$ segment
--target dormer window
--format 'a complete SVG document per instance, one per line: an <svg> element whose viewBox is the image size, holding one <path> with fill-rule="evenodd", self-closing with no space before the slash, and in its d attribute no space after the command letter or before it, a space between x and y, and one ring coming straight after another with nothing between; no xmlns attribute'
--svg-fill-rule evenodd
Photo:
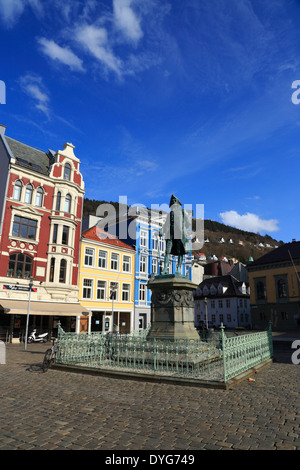
<svg viewBox="0 0 300 470"><path fill-rule="evenodd" d="M31 184L29 184L26 186L25 199L25 203L31 204L32 201L33 187Z"/></svg>
<svg viewBox="0 0 300 470"><path fill-rule="evenodd" d="M64 174L63 178L66 180L70 181L71 173L71 165L68 163L66 163L64 167Z"/></svg>

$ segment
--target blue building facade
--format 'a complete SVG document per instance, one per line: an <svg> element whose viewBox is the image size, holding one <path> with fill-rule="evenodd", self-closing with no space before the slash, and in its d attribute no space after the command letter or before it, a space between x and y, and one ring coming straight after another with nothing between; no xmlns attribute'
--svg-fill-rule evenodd
<svg viewBox="0 0 300 470"><path fill-rule="evenodd" d="M108 226L107 230L117 236L124 242L134 247L136 251L135 278L134 303L135 306L133 330L145 329L151 321L151 291L147 288L147 284L150 278L160 273L163 267L165 250L165 240L158 236L158 231L162 226L166 218L167 214L163 215L145 208L135 207L130 209L130 216L126 213L118 215L116 224ZM182 274L187 275L190 280L192 273L191 254L184 256L184 261L182 267ZM171 256L169 266L169 274L175 274L177 266L177 257Z"/></svg>

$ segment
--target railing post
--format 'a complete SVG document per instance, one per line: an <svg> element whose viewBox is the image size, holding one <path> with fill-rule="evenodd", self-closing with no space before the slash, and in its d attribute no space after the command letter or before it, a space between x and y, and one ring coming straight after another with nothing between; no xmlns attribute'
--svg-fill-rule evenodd
<svg viewBox="0 0 300 470"><path fill-rule="evenodd" d="M273 355L273 348L272 331L272 323L270 319L269 324L268 334L269 340L269 344L270 356L272 359Z"/></svg>
<svg viewBox="0 0 300 470"><path fill-rule="evenodd" d="M222 347L223 367L223 370L224 382L226 382L227 375L226 366L226 336L224 330L225 328L222 322L220 327L221 331L221 335Z"/></svg>

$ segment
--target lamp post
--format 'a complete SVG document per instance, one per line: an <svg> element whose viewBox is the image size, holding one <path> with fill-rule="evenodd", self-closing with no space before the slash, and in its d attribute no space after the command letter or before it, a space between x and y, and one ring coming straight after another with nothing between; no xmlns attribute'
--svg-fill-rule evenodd
<svg viewBox="0 0 300 470"><path fill-rule="evenodd" d="M26 325L25 342L25 350L27 350L27 344L28 334L29 316L30 308L31 292L33 284L33 280L31 279L30 278L29 287L29 294L28 303L27 314Z"/></svg>
<svg viewBox="0 0 300 470"><path fill-rule="evenodd" d="M111 290L110 294L110 298L112 301L112 329L113 331L114 315L114 303L115 295L117 288L116 284L115 283L111 283L111 287L110 285ZM119 332L119 313L118 311L117 324L117 332Z"/></svg>
<svg viewBox="0 0 300 470"><path fill-rule="evenodd" d="M204 301L203 299L205 307L206 323L206 328L208 331L208 319L207 308L207 304L208 300L207 297L204 297Z"/></svg>

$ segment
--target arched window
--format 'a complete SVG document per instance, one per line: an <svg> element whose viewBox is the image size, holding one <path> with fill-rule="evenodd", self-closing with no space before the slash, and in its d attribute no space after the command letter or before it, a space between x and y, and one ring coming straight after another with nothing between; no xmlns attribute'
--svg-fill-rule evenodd
<svg viewBox="0 0 300 470"><path fill-rule="evenodd" d="M61 192L59 192L57 193L56 206L56 211L60 211L61 199Z"/></svg>
<svg viewBox="0 0 300 470"><path fill-rule="evenodd" d="M17 180L15 183L14 189L13 198L14 199L18 201L20 201L21 198L22 184L20 180Z"/></svg>
<svg viewBox="0 0 300 470"><path fill-rule="evenodd" d="M32 272L33 259L29 256L25 254L21 253L14 253L10 255L9 260L9 265L7 274L9 277L28 278L31 276Z"/></svg>
<svg viewBox="0 0 300 470"><path fill-rule="evenodd" d="M64 176L63 176L65 180L70 180L71 174L71 165L68 163L66 163L64 167Z"/></svg>
<svg viewBox="0 0 300 470"><path fill-rule="evenodd" d="M67 194L65 198L65 213L70 213L71 211L71 195L69 194Z"/></svg>
<svg viewBox="0 0 300 470"><path fill-rule="evenodd" d="M65 259L62 259L60 263L59 281L59 282L64 283L66 282L66 273L67 263Z"/></svg>
<svg viewBox="0 0 300 470"><path fill-rule="evenodd" d="M41 207L43 202L43 195L44 193L42 188L40 187L39 187L36 194L36 206Z"/></svg>
<svg viewBox="0 0 300 470"><path fill-rule="evenodd" d="M29 184L26 186L25 199L25 203L31 204L32 201L33 187L31 184Z"/></svg>

